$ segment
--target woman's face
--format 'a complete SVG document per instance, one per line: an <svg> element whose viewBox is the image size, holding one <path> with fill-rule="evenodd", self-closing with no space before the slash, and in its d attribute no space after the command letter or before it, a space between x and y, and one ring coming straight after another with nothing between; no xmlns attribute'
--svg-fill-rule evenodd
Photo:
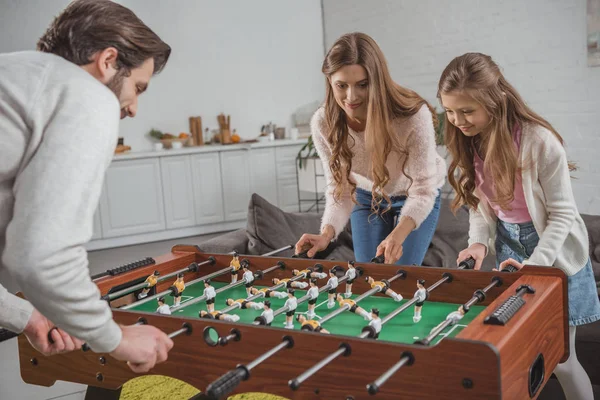
<svg viewBox="0 0 600 400"><path fill-rule="evenodd" d="M360 65L355 64L344 66L330 76L329 80L337 103L350 118L362 122L366 121L369 95L369 84L366 70Z"/></svg>

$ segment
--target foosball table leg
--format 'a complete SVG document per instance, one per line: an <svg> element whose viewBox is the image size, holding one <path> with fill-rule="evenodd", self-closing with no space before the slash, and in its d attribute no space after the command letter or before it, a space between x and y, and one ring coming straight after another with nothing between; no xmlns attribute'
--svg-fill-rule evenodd
<svg viewBox="0 0 600 400"><path fill-rule="evenodd" d="M116 389L109 389L92 386L88 386L85 397L85 400L119 400L121 393L122 388Z"/></svg>

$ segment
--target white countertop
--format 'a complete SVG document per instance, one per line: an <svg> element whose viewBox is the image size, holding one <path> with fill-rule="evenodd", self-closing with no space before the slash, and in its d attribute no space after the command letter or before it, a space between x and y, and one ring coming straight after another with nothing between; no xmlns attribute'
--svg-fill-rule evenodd
<svg viewBox="0 0 600 400"><path fill-rule="evenodd" d="M307 138L294 140L288 139L283 139L264 142L245 143L225 145L217 144L189 147L184 147L180 149L164 149L156 151L152 150L135 152L131 151L124 153L114 154L113 161L136 159L143 158L172 156L192 154L208 152L227 151L250 149L281 146L302 145L306 143L308 139Z"/></svg>

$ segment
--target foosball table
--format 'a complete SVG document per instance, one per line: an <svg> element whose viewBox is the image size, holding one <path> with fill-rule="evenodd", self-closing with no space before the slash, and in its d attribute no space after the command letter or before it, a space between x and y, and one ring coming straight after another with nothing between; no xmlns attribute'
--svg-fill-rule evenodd
<svg viewBox="0 0 600 400"><path fill-rule="evenodd" d="M567 278L556 268L526 266L518 271L473 271L470 259L453 268L386 265L378 262L362 263L277 256L279 250L260 256L203 253L195 246L177 245L169 253L119 267L93 279L113 309L114 319L121 324L152 324L167 333L175 341L167 361L157 365L148 374L174 377L203 391L194 398L220 399L236 393L265 392L293 399L536 399L558 363L568 359L567 298ZM82 350L48 357L40 355L21 334L19 341L21 376L26 383L51 387L57 380L88 384L88 398L118 399L121 385L138 376L129 367L105 354L94 353L84 346ZM183 278L185 290L174 281ZM424 287L425 297L416 295ZM166 308L168 316L157 312Z"/></svg>

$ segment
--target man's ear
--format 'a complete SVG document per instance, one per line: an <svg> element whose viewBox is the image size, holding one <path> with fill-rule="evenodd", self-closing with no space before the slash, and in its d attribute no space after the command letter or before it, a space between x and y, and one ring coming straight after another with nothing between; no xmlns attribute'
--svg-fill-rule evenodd
<svg viewBox="0 0 600 400"><path fill-rule="evenodd" d="M111 81L118 71L117 68L118 50L113 47L109 47L105 49L96 53L93 63L98 74L98 78L102 83L106 84Z"/></svg>

